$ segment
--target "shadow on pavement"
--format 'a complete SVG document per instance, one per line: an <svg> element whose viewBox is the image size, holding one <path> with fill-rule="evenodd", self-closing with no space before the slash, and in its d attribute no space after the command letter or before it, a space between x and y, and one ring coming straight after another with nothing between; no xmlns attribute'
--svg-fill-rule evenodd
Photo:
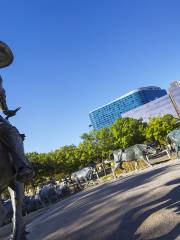
<svg viewBox="0 0 180 240"><path fill-rule="evenodd" d="M34 240L39 239L50 239L57 240L61 239L72 240L92 239L99 240L138 240L142 239L136 232L140 225L153 213L162 209L173 209L178 215L180 212L180 205L179 201L180 197L180 180L169 181L166 186L176 185L169 193L164 196L150 202L144 204L140 204L145 194L148 194L148 191L144 191L144 193L136 195L127 199L121 200L121 193L143 187L143 185L153 180L159 176L171 170L172 166L163 166L163 167L139 174L135 176L130 176L114 182L105 184L78 194L78 196L74 196L62 202L57 206L51 209L49 215L40 217L37 222L38 226L35 230L33 226L36 225L36 221L32 222L32 227L33 231L31 237L29 238ZM96 217L96 221L91 221L91 216L95 215L98 208L107 208L110 201L110 205L117 204L117 199L115 201L114 198L118 198L120 204L118 209L111 209L108 213L97 215ZM180 233L179 223L177 224L171 232L164 236L155 239L159 240L168 240L175 239ZM138 207L133 208L122 216L123 207L129 205L134 202L139 202ZM109 231L113 224L117 225L113 232ZM85 224L79 225L79 220L83 218ZM94 232L99 232L99 236L93 238ZM57 236L59 231L61 231L61 238ZM39 234L37 238L32 237L38 233ZM43 228L43 232L38 232L41 228ZM31 223L29 226L29 230L31 230ZM43 227L48 225L48 229ZM168 237L172 235L172 239ZM178 164L176 168L180 167ZM52 222L54 224L48 224ZM151 240L156 240L152 238Z"/></svg>
<svg viewBox="0 0 180 240"><path fill-rule="evenodd" d="M121 223L118 228L116 232L111 235L108 239L119 240L119 239L124 240L134 240L143 239L138 235L136 233L137 230L145 220L155 212L156 212L162 209L174 209L172 210L176 212L176 214L180 215L180 179L176 179L178 180L171 181L166 184L167 186L174 185L178 185L173 188L170 192L163 197L156 200L143 205L137 207L131 210L127 213L125 215L123 218ZM153 238L147 238L150 240L172 240L176 239L176 237L180 236L180 223L177 223L177 224L171 231L164 235L159 237ZM143 209L147 209L149 207L151 208L148 210L143 211ZM139 215L139 212L143 213Z"/></svg>

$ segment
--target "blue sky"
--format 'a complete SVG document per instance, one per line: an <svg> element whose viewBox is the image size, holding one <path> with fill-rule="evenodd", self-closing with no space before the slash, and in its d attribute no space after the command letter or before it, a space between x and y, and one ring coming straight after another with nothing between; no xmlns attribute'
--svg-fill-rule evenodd
<svg viewBox="0 0 180 240"><path fill-rule="evenodd" d="M17 0L0 0L1 8L0 16L1 24L0 39L8 43L15 55L15 60L11 66L0 71L4 80L9 108L15 108L21 106L21 110L12 122L22 132L26 133L27 137L25 144L25 151L47 152L59 148L60 146L79 143L81 134L88 131L89 120L88 112L113 100L131 90L143 86L156 85L166 89L171 81L180 79L180 1L176 0L122 0Z"/></svg>

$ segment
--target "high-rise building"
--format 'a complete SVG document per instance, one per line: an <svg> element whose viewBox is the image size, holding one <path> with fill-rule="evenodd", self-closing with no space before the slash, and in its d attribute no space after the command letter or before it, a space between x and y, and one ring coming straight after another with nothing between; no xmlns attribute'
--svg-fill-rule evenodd
<svg viewBox="0 0 180 240"><path fill-rule="evenodd" d="M122 117L128 117L137 119L141 119L140 118L147 122L150 120L148 119L155 117L160 116L160 117L166 114L170 114L175 117L180 117L180 81L175 81L170 84L168 95L161 97L158 99L145 104L144 105L131 110L123 114L122 113Z"/></svg>
<svg viewBox="0 0 180 240"><path fill-rule="evenodd" d="M151 86L149 87L145 87L139 88L130 92L111 102L105 105L90 112L89 115L91 123L94 129L100 129L111 125L114 121L122 116L122 114L149 102L150 102L167 94L166 90L160 88L155 86Z"/></svg>
<svg viewBox="0 0 180 240"><path fill-rule="evenodd" d="M122 114L122 117L127 117L137 119L141 119L146 122L148 122L151 118L156 117L162 117L163 115L170 114L175 117L178 117L178 115L168 94L164 96L159 98L143 105Z"/></svg>
<svg viewBox="0 0 180 240"><path fill-rule="evenodd" d="M171 83L169 89L169 96L174 106L174 108L175 108L179 118L180 116L180 81L175 81Z"/></svg>

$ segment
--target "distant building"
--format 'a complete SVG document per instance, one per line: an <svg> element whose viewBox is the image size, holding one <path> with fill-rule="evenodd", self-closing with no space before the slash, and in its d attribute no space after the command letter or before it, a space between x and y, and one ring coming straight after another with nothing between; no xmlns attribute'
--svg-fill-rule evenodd
<svg viewBox="0 0 180 240"><path fill-rule="evenodd" d="M148 122L150 118L159 116L161 117L166 114L170 114L174 116L174 117L178 117L178 115L175 109L171 100L168 95L166 95L162 97L150 102L143 105L134 109L123 114L122 113L122 117L128 117L136 119L141 119L144 121Z"/></svg>
<svg viewBox="0 0 180 240"><path fill-rule="evenodd" d="M174 108L175 108L178 115L180 118L180 81L175 81L171 83L169 89L169 96L173 104Z"/></svg>
<svg viewBox="0 0 180 240"><path fill-rule="evenodd" d="M155 86L151 86L149 87L143 87L132 91L109 103L105 105L90 112L89 115L91 123L94 129L100 129L109 126L117 119L123 116L122 115L122 114L136 108L145 104L161 97L167 95L167 94L166 90L160 88Z"/></svg>

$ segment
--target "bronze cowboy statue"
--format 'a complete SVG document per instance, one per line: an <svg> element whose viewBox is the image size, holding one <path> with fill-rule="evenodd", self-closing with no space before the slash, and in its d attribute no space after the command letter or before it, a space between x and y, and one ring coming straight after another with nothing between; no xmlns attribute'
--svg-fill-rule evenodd
<svg viewBox="0 0 180 240"><path fill-rule="evenodd" d="M9 110L8 105L7 107L6 96L5 91L3 87L3 81L1 75L0 78L0 106L5 116L6 114L6 119L4 119L1 115L0 118L0 141L1 141L6 145L9 150L12 157L12 160L14 165L17 172L17 179L23 182L30 177L31 177L32 173L32 169L29 164L24 153L23 140L23 135L20 134L18 130L7 121L8 118L16 115L16 112L21 108L18 108L14 110ZM1 52L5 51L4 47L1 43L0 46L0 58L1 56ZM3 59L0 60L1 65L3 65ZM7 65L7 61L6 59L6 63Z"/></svg>
<svg viewBox="0 0 180 240"><path fill-rule="evenodd" d="M24 194L24 182L30 179L33 175L33 171L25 155L24 150L23 141L23 137L16 128L9 123L8 118L16 115L16 113L20 108L14 110L10 110L7 105L6 100L6 96L5 91L2 84L2 78L0 75L0 106L6 118L0 117L0 195L2 191L8 187L11 197L14 215L13 218L13 234L11 239L16 240L25 240L26 238L25 224L24 224L22 216L22 206ZM9 47L5 43L0 41L0 68L3 68L11 64L13 60L13 55ZM0 200L0 226L2 225L6 214Z"/></svg>

